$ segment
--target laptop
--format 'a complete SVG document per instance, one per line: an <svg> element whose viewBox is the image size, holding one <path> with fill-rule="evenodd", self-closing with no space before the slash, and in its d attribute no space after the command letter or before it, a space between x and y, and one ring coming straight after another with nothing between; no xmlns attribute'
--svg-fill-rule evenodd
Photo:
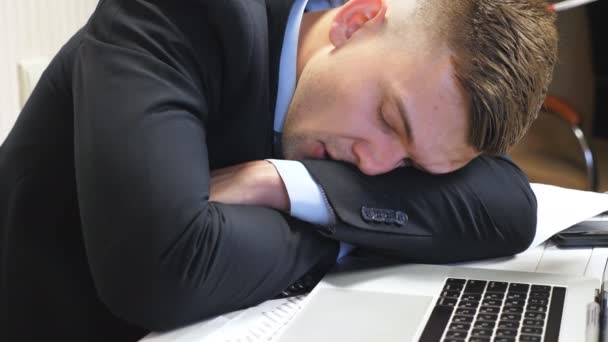
<svg viewBox="0 0 608 342"><path fill-rule="evenodd" d="M401 342L408 341L435 342L439 341L454 342L569 341L598 340L600 315L598 281L594 279L562 275L468 268L464 267L413 264L378 267L367 267L356 260L342 264L337 271L325 276L307 297L301 309L277 337L280 342L340 341L359 342Z"/></svg>

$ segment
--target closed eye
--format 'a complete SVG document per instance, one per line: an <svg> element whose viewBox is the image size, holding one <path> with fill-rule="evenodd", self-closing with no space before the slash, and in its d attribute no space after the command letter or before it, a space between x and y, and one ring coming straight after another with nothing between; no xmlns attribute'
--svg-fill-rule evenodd
<svg viewBox="0 0 608 342"><path fill-rule="evenodd" d="M379 113L378 117L382 131L388 134L392 133L394 130L387 120L383 109L381 105L378 111Z"/></svg>

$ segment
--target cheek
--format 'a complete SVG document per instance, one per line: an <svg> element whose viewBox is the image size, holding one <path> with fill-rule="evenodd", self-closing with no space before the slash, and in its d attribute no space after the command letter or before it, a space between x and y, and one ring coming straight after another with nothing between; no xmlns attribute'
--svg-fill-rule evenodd
<svg viewBox="0 0 608 342"><path fill-rule="evenodd" d="M342 120L342 124L348 124L354 121L359 122L373 122L377 119L379 102L377 90L372 87L370 82L357 81L342 79L341 82L335 82L331 87L330 96L331 94L332 111Z"/></svg>
<svg viewBox="0 0 608 342"><path fill-rule="evenodd" d="M327 80L327 76L315 70L315 68L311 67L304 70L299 79L290 106L290 112L294 112L298 116L302 116L307 117L316 116L332 107L332 100L336 98L331 82Z"/></svg>
<svg viewBox="0 0 608 342"><path fill-rule="evenodd" d="M346 72L338 66L331 68L317 68L313 65L303 71L291 103L290 114L297 123L297 131L316 131L337 134L346 134L350 133L360 135L367 130L371 130L378 127L378 117L379 91L373 82L368 81L360 75L353 75L352 71Z"/></svg>

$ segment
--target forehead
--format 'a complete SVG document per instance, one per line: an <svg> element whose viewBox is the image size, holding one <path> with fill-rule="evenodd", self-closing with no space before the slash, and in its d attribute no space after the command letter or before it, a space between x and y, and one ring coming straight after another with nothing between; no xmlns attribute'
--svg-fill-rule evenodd
<svg viewBox="0 0 608 342"><path fill-rule="evenodd" d="M403 102L412 135L412 141L408 149L411 158L424 169L434 173L441 173L450 171L462 166L478 154L468 142L469 124L469 106L463 91L455 77L450 51L446 49L440 49L431 54L420 54L420 56L412 56L399 67L399 72L387 73L386 77L392 85L391 90L395 96Z"/></svg>

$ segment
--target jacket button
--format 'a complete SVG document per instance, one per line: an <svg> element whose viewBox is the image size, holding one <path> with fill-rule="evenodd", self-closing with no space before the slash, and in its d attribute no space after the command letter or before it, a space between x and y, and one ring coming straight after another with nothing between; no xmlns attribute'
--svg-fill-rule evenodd
<svg viewBox="0 0 608 342"><path fill-rule="evenodd" d="M363 206L361 208L361 215L364 221L368 222L372 221L372 209L364 206Z"/></svg>
<svg viewBox="0 0 608 342"><path fill-rule="evenodd" d="M395 221L396 220L395 211L389 209L385 211L385 218L384 222L387 224L393 224Z"/></svg>
<svg viewBox="0 0 608 342"><path fill-rule="evenodd" d="M372 209L372 220L375 222L379 223L383 223L385 220L385 211L382 209Z"/></svg>
<svg viewBox="0 0 608 342"><path fill-rule="evenodd" d="M408 220L408 218L407 214L401 211L396 211L395 214L395 224L399 226L403 226Z"/></svg>
<svg viewBox="0 0 608 342"><path fill-rule="evenodd" d="M390 224L394 224L398 226L403 226L407 222L408 218L407 214L402 211L397 211L389 209L383 209L373 208L362 206L361 209L361 216L364 221L369 222Z"/></svg>

